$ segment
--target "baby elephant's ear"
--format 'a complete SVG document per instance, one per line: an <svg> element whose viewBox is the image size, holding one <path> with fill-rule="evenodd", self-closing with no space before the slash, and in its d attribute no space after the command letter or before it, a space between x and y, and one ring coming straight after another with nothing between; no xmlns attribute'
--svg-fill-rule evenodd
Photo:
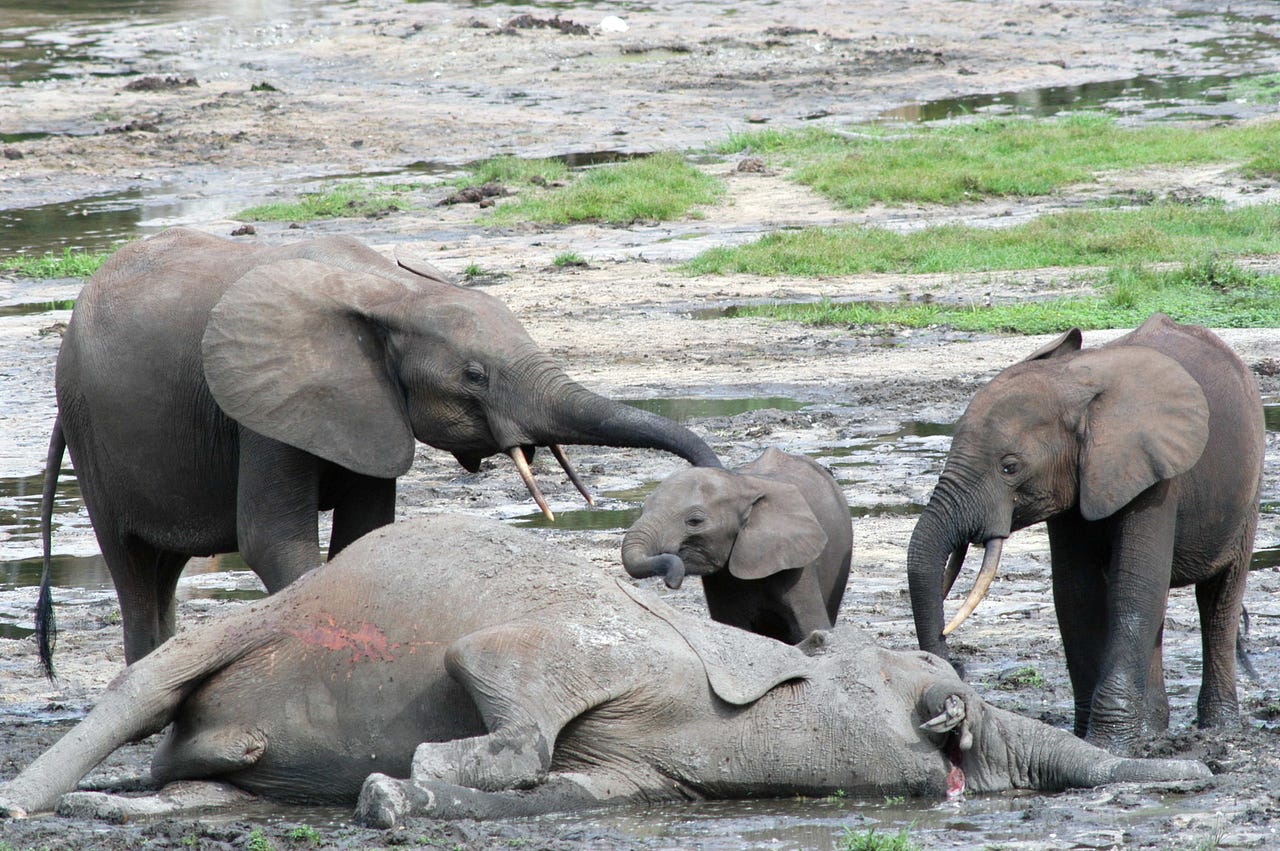
<svg viewBox="0 0 1280 851"><path fill-rule="evenodd" d="M403 391L389 370L382 331L372 316L373 309L404 297L404 286L382 276L350 271L305 259L291 259L255 267L233 283L212 311L202 341L205 378L216 401L228 416L254 431L371 477L394 478L408 471L415 447Z"/></svg>
<svg viewBox="0 0 1280 851"><path fill-rule="evenodd" d="M761 579L780 571L805 567L819 557L826 546L828 537L797 486L761 477L744 476L746 486L754 491L754 501L749 510L749 516L739 532L730 554L728 567L731 574L740 579Z"/></svg>

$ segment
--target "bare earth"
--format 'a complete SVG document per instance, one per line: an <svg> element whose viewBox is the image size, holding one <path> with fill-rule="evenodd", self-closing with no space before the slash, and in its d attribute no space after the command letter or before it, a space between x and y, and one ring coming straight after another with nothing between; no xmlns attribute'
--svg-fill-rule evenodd
<svg viewBox="0 0 1280 851"><path fill-rule="evenodd" d="M1159 75L1243 74L1277 70L1273 51L1254 49L1280 38L1273 3L1242 1L1220 16L1211 3L1009 2L610 3L562 10L560 20L587 26L584 35L549 27L503 30L504 23L525 12L551 22L554 12L524 6L393 2L317 5L283 1L255 4L234 21L195 3L189 13L113 30L109 65L75 77L0 89L4 132L52 131L52 136L7 144L23 158L0 160L0 209L34 206L104 192L167 186L213 211L180 221L226 236L234 208L294 192L302 177L394 171L420 161L446 168L489 156L705 148L732 131L815 122L844 126L908 104L963 95ZM657 225L490 229L475 206L433 207L446 188L424 189L419 209L379 219L259 227L253 239L277 242L317 233L352 233L385 250L412 251L457 274L472 263L492 274L484 281L587 386L615 397L786 398L806 407L697 417L689 423L732 465L748 461L769 445L812 454L832 466L855 507L855 567L843 614L897 648L915 646L903 568L913 509L927 500L947 441L908 424L952 422L978 386L1045 340L932 331L886 337L746 319L700 320L691 311L769 299L929 297L979 303L1085 289L1080 273L1055 270L963 276L871 275L831 279L687 278L673 264L711 245L746 241L767 230L806 224L866 222L901 228L957 219L1006 223L1115 192L1196 193L1243 204L1277 200L1277 186L1247 184L1226 168L1156 169L1041 199L847 213L774 174L738 172L736 158L710 159L704 167L727 182L726 200L687 221ZM929 847L1089 848L1278 847L1280 730L1280 573L1270 566L1251 574L1249 644L1261 682L1241 681L1242 729L1202 734L1191 728L1200 669L1197 618L1191 592L1172 592L1165 659L1173 704L1172 734L1151 741L1151 752L1202 757L1218 775L1205 787L1161 789L1118 787L1048 796L980 798L949 804L835 800L659 808L490 824L417 822L390 834L353 828L344 813L265 806L258 811L118 826L45 818L0 825L0 847L242 848L255 827L278 848L317 847L289 834L300 823L318 828L324 847L436 844L469 848L833 848L843 827L905 828ZM996 589L957 637L973 683L995 702L1067 727L1072 703L1049 594L1047 539L1034 528L1011 539ZM43 681L29 640L0 639L0 778L11 776L83 714L123 664L111 593L61 589L58 683ZM68 313L0 317L0 477L39 476L53 416L52 369L59 337L38 333ZM459 510L512 519L534 511L502 458L470 476L425 447L401 489L401 514ZM679 469L683 462L653 453L582 448L571 453L607 510L634 507L635 489ZM1223 330L1221 334L1256 372L1267 400L1280 402L1280 332ZM197 624L237 603L206 599L202 588L257 584L251 575L208 575L193 568L183 586L182 626ZM579 530L568 525L537 531L617 572L618 530ZM1258 547L1280 547L1280 434L1270 432ZM19 303L73 296L79 283L0 279L0 302ZM0 561L38 555L33 513L0 530ZM83 513L54 530L56 553L91 555L96 547ZM582 508L571 486L541 457L535 468L558 514ZM197 78L198 86L146 92L123 92L122 67L138 74ZM145 772L149 744L113 756L99 776ZM34 589L0 591L0 614L29 613ZM1044 685L1018 686L1008 672L1032 664ZM556 270L552 257L575 250L590 265ZM700 607L696 581L670 596L680 605ZM1280 256L1249 258L1257 268L1280 271ZM606 14L625 19L626 32L602 31ZM1102 343L1120 332L1090 332L1085 345ZM134 121L154 128L105 133ZM279 91L250 92L261 81Z"/></svg>

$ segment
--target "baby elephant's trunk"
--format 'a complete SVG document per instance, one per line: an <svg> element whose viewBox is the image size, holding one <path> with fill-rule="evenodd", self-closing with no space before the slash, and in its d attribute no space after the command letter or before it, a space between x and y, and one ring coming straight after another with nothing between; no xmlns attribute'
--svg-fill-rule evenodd
<svg viewBox="0 0 1280 851"><path fill-rule="evenodd" d="M624 567L630 576L637 578L657 576L662 577L666 585L672 589L679 589L686 574L684 563L678 555L662 552L651 555L651 547L643 535L629 531L624 538L622 553Z"/></svg>

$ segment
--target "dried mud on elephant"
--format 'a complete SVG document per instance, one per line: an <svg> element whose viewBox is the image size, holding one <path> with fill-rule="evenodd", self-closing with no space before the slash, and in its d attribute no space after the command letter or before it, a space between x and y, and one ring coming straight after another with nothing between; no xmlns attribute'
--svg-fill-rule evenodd
<svg viewBox="0 0 1280 851"><path fill-rule="evenodd" d="M1152 78L1208 80L1275 70L1271 46L1280 34L1270 3L1244 2L1224 16L1210 3L1181 2L1158 7L1088 2L783 4L666 2L561 8L559 18L585 27L505 25L518 16L551 20L545 8L455 3L315 4L276 0L234 17L197 0L96 28L86 60L24 85L0 86L5 138L0 203L4 213L117 192L166 202L127 222L129 237L182 223L223 237L240 226L233 213L320 176L448 169L496 154L536 156L702 149L736 130L866 121L892 109L909 118L946 99L1023 91L1034 102L1071 87ZM866 275L835 279L685 277L672 264L701 249L789 226L847 221L911 228L930 221L1011 221L1080 203L1080 195L848 213L775 174L738 170L734 160L711 158L701 166L725 181L726 197L691 220L659 225L489 228L469 203L303 225L257 225L254 240L272 245L323 234L353 235L381 250L412 249L455 275L471 264L490 273L485 290L508 304L536 341L593 391L675 411L733 467L773 446L813 456L833 470L855 512L853 574L840 614L892 648L914 647L904 559L914 519L938 476L952 423L979 385L1047 340L931 331L887 337L740 318L701 320L692 311L766 299L944 297L986 302L1073 291L1083 286L1064 270L969 276ZM1204 734L1192 730L1200 654L1194 597L1175 591L1164 631L1173 733L1146 744L1149 754L1205 759L1218 775L1207 787L1154 789L1121 786L1052 796L974 797L952 804L832 799L648 808L547 819L443 824L417 820L390 834L351 827L349 812L264 805L208 817L111 826L71 819L36 819L2 826L0 848L303 847L364 848L423 843L470 848L837 848L844 828L907 828L927 847L1072 848L1275 845L1280 708L1280 580L1273 558L1249 576L1250 645L1261 682L1240 681L1244 728ZM493 461L468 475L447 455L421 447L398 495L398 517L459 509L541 526L537 533L620 576L619 541L646 489L686 464L655 452L585 448L570 451L600 504L590 513L545 457L534 464L559 523L541 525L518 480ZM1049 595L1047 537L1034 527L1010 541L993 595L951 641L977 691L994 704L1070 729L1071 695ZM0 637L0 776L12 777L84 713L124 664L117 604L107 583L60 591L59 682L43 681L30 639ZM19 310L0 314L0 389L6 404L0 472L7 479L0 549L15 564L39 552L29 523L53 416L52 373L59 337L41 333L68 313ZM1195 194L1233 202L1275 199L1277 187L1198 166L1104 177L1118 191ZM257 590L253 576L199 563L179 585L180 625L211 619ZM1220 334L1254 372L1272 406L1280 397L1277 333L1226 329ZM1280 541L1280 438L1269 430L1257 545L1272 554ZM0 295L9 306L74 298L79 281L39 283L0 276ZM58 517L55 551L71 557L97 552L85 515L75 510ZM146 771L151 741L113 755L95 778ZM29 626L33 588L0 591L0 615ZM665 597L677 607L703 612L696 580ZM124 88L141 75L197 81L197 85ZM555 256L572 250L587 264L553 267ZM1088 332L1084 344L1098 346L1121 332ZM1280 259L1260 256L1249 264L1274 272ZM606 14L622 19L625 32L600 27Z"/></svg>

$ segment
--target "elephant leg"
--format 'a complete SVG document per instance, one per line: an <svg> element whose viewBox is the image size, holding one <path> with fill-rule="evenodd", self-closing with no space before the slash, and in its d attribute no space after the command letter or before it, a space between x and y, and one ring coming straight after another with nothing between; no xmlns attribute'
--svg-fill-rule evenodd
<svg viewBox="0 0 1280 851"><path fill-rule="evenodd" d="M534 789L493 792L478 790L439 781L398 780L376 772L365 780L357 803L355 818L357 822L369 827L388 829L397 826L408 816L444 819L466 818L477 819L511 818L584 808L597 804L605 797L591 778L581 775L555 775Z"/></svg>
<svg viewBox="0 0 1280 851"><path fill-rule="evenodd" d="M1248 571L1248 558L1241 557L1227 569L1195 587L1201 626L1202 652L1202 684L1197 703L1197 725L1202 728L1225 725L1239 721L1236 687L1236 646Z"/></svg>
<svg viewBox="0 0 1280 851"><path fill-rule="evenodd" d="M567 722L614 696L604 685L617 678L607 650L584 646L571 630L554 630L540 624L516 622L474 632L452 643L445 654L446 671L468 691L489 733L480 737L419 744L411 764L414 782L442 782L491 791L538 786L547 776L557 735Z"/></svg>
<svg viewBox="0 0 1280 851"><path fill-rule="evenodd" d="M1134 500L1112 523L1112 545L1107 594L1108 601L1106 645L1090 712L1088 740L1114 751L1125 752L1144 733L1147 706L1164 704L1165 695L1147 694L1164 620L1166 602L1172 576L1176 503L1163 485L1156 485ZM1163 686L1162 674L1157 682Z"/></svg>
<svg viewBox="0 0 1280 851"><path fill-rule="evenodd" d="M237 537L239 550L245 561L262 580L269 593L275 593L302 574L321 563L318 524L320 460L304 451L241 428L237 499Z"/></svg>
<svg viewBox="0 0 1280 851"><path fill-rule="evenodd" d="M355 475L335 506L328 553L329 560L351 543L373 530L394 522L396 497L396 480Z"/></svg>
<svg viewBox="0 0 1280 851"><path fill-rule="evenodd" d="M176 605L175 594L177 581L189 556L157 549L133 536L117 541L101 535L99 543L112 576L120 606L123 627L125 658L130 665L148 654L174 634Z"/></svg>
<svg viewBox="0 0 1280 851"><path fill-rule="evenodd" d="M1163 639L1164 625L1162 621L1148 670L1145 694L1144 721L1146 728L1151 731L1163 731L1168 730L1170 711L1163 670Z"/></svg>
<svg viewBox="0 0 1280 851"><path fill-rule="evenodd" d="M1093 697L1098 682L1105 645L1107 624L1107 602L1105 568L1108 558L1108 548L1095 531L1079 517L1052 519L1047 525L1051 544L1052 582L1055 609L1074 697L1074 733L1083 739L1088 733Z"/></svg>

